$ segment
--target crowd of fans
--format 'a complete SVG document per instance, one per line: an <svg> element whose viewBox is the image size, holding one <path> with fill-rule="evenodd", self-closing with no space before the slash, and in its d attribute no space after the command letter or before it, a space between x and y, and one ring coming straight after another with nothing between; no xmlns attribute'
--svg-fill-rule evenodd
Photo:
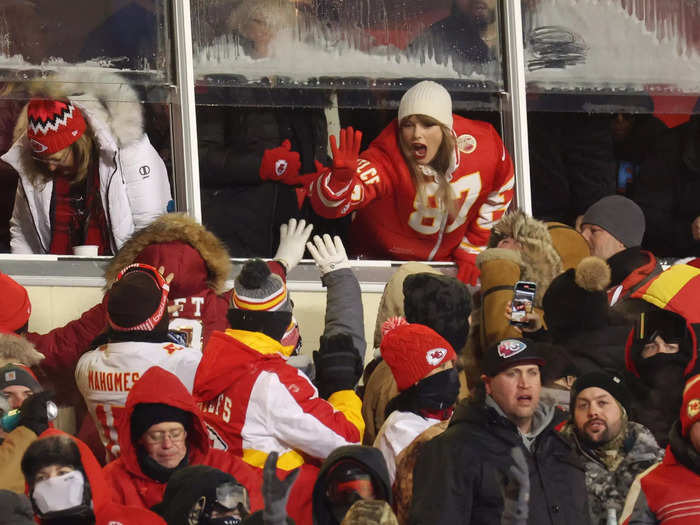
<svg viewBox="0 0 700 525"><path fill-rule="evenodd" d="M107 268L105 299L73 322L45 334L29 332L31 305L26 290L8 276L1 276L0 400L3 404L0 495L15 523L162 523L175 524L284 523L529 524L560 523L692 523L700 477L700 398L695 325L700 266L694 259L663 269L652 254L639 248L644 232L644 214L627 197L615 196L596 201L582 216L581 232L560 223L544 223L514 209L495 223L487 246L476 259L481 287L472 293L464 283L420 263L406 263L388 281L378 314L372 359L363 367L366 344L360 288L339 237L312 236L312 226L292 219L282 230L275 260L248 259L228 291L222 286L231 264L219 239L185 215L165 214L127 240ZM303 349L286 276L309 250L317 264L326 293L326 313L318 350ZM512 322L514 285L523 280L537 284L531 307L517 325ZM79 415L79 432L72 436L54 427L57 407L70 404Z"/></svg>

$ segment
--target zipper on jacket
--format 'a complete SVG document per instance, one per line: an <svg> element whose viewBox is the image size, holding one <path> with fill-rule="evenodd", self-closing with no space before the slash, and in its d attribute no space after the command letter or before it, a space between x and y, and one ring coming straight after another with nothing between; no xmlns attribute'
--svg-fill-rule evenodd
<svg viewBox="0 0 700 525"><path fill-rule="evenodd" d="M21 184L22 188L22 192L28 208L32 222L33 227L40 245L44 253L48 254L50 251L44 245L39 231L36 222L37 222L35 218L30 204L29 199L27 194L21 177L20 177L17 184ZM51 217L49 217L49 222L51 225Z"/></svg>
<svg viewBox="0 0 700 525"><path fill-rule="evenodd" d="M105 190L106 199L105 214L112 244L112 250L115 255L118 249L114 235L110 213L109 198L109 191L113 178L117 171L117 152L116 150L113 157L114 169L107 182L107 186ZM98 159L98 171L99 169L99 157ZM132 213L132 219L133 217L133 211Z"/></svg>

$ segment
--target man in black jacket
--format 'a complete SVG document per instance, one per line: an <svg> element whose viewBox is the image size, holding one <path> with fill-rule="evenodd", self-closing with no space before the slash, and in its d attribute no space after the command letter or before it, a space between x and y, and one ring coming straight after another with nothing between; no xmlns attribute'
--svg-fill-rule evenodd
<svg viewBox="0 0 700 525"><path fill-rule="evenodd" d="M460 404L448 428L444 433L427 443L415 466L413 500L410 518L411 525L455 524L488 525L500 523L503 510L503 476L512 464L511 449L519 446L526 456L530 480L530 499L528 523L534 525L559 524L574 525L590 523L583 467L570 446L554 428L563 418L563 414L554 408L538 403L541 387L540 368L544 363L536 343L525 339L506 339L488 350L483 361L485 397L478 401L465 401Z"/></svg>

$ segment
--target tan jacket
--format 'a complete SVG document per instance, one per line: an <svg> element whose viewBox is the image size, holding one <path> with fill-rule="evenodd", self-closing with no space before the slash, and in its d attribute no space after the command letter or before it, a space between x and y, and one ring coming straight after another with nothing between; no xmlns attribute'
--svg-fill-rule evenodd
<svg viewBox="0 0 700 525"><path fill-rule="evenodd" d="M37 435L31 430L23 426L19 426L7 435L0 446L0 490L7 490L21 494L25 494L25 480L21 470L21 461L25 452L32 442L37 439Z"/></svg>

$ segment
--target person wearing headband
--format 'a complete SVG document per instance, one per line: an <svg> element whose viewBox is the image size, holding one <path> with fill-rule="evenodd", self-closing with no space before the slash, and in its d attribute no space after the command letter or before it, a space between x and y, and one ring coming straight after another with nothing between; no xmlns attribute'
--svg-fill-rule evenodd
<svg viewBox="0 0 700 525"><path fill-rule="evenodd" d="M128 393L141 376L152 366L159 366L176 375L191 393L194 376L201 357L200 351L173 343L168 336L168 312L167 308L169 284L156 268L145 264L135 263L124 268L106 294L107 343L94 350L85 353L78 362L75 371L76 382L91 415L96 424L100 438L107 451L109 460L119 455L119 446L116 437L121 417L120 409L125 405Z"/></svg>

